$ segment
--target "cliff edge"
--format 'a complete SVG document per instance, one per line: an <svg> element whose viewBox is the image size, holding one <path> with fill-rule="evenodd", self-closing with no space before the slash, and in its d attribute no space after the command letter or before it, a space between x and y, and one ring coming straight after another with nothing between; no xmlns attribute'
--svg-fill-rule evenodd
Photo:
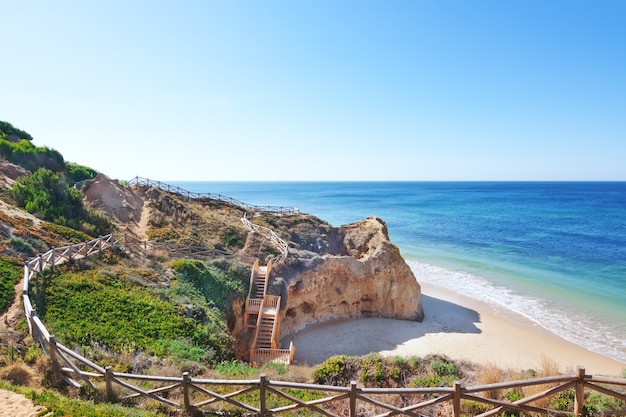
<svg viewBox="0 0 626 417"><path fill-rule="evenodd" d="M335 228L327 229L331 252L322 254L308 251L292 251L284 264L276 267L281 287L281 295L285 300L284 316L281 324L282 336L302 329L309 324L339 319L365 317L380 317L422 321L423 317L421 298L421 288L411 270L402 257L399 250L389 239L386 223L378 217L370 217L361 221Z"/></svg>
<svg viewBox="0 0 626 417"><path fill-rule="evenodd" d="M302 329L309 324L339 319L365 317L380 317L422 321L421 287L397 248L389 239L387 226L381 218L372 217L336 228L317 217L303 213L283 215L261 212L248 214L252 222L269 228L289 243L289 257L273 266L269 294L282 296L281 336L285 336ZM207 199L188 199L183 196L147 186L123 187L103 176L98 176L85 191L86 204L105 212L118 224L121 230L131 231L135 236L158 240L162 238L171 242L223 246L223 242L241 242L224 248L230 250L243 263L250 265L258 258L262 264L277 253L271 244L259 234L251 232L241 224L244 208ZM243 313L232 330L244 338Z"/></svg>

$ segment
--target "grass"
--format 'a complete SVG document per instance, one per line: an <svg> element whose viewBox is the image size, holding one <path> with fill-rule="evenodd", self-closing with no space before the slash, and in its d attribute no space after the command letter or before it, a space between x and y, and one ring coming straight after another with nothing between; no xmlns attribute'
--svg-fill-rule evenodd
<svg viewBox="0 0 626 417"><path fill-rule="evenodd" d="M118 404L101 403L97 404L91 401L69 398L48 390L35 389L12 385L0 380L0 388L12 391L25 396L35 404L46 408L37 415L72 417L162 417L167 414L157 412L147 411L124 407Z"/></svg>
<svg viewBox="0 0 626 417"><path fill-rule="evenodd" d="M23 271L23 264L18 263L18 261L4 256L0 256L0 277L3 277L0 281L0 311L4 311L10 304L14 297L14 286L21 278Z"/></svg>
<svg viewBox="0 0 626 417"><path fill-rule="evenodd" d="M33 281L31 291L37 310L43 314L48 328L60 342L70 347L88 347L95 344L111 351L119 351L130 347L134 350L163 357L168 356L178 360L189 360L207 363L226 359L232 356L234 342L226 329L224 316L218 309L201 306L197 308L202 319L191 317L182 304L173 303L163 294L127 281L127 273L101 272L94 270L73 270L52 272L38 275Z"/></svg>
<svg viewBox="0 0 626 417"><path fill-rule="evenodd" d="M375 352L364 356L340 356L332 358L314 368L268 364L262 367L252 367L247 363L234 360L222 361L203 373L189 372L202 379L257 380L264 373L270 381L288 381L309 383L312 375L320 376L337 381L341 379L349 382L331 384L347 387L352 380L359 381L359 386L426 387L451 387L447 383L449 377L462 381L463 386L479 385L549 374L555 370L552 363L545 362L543 369L520 371L499 369L494 365L484 367L464 362L454 361L438 354L419 358L382 357ZM120 415L139 416L165 415L182 417L185 413L178 412L152 400L141 400L137 405L143 410L124 408L119 405L99 404L84 398L98 398L102 396L80 391L81 399L69 398L56 392L17 387L17 384L32 384L37 377L37 373L28 369L19 358L29 354L15 355L12 364L0 369L0 388L10 389L23 394L60 416L116 416ZM585 415L603 415L604 410L625 408L626 402L595 392L587 392ZM434 398L428 394L381 394L372 397L377 401L397 406L406 406ZM318 389L274 387L286 395L305 401L314 401L331 394ZM542 406L567 411L573 410L573 390L567 390L548 398ZM528 396L524 388L483 394L489 398L515 401ZM462 414L473 415L490 410L491 406L475 401L462 401ZM419 411L425 415L450 415L451 405L448 401ZM294 403L283 396L268 391L267 404L270 408L288 406ZM233 399L252 405L258 405L260 400L258 389L235 395ZM242 412L234 406L221 403L210 413L240 416ZM221 395L226 395L242 388L236 384L232 386L221 384L205 387ZM359 400L359 414L374 414L385 411L374 405ZM337 402L323 407L340 416L348 412L347 403ZM181 376L181 369L159 367L154 375ZM286 416L312 415L310 411L301 409L282 414ZM174 390L169 397L173 401L181 403L180 392ZM521 412L509 411L502 416L527 416ZM39 357L41 353L31 352L30 356ZM145 389L156 388L149 384L141 387ZM203 400L194 394L193 401ZM392 377L402 375L396 381ZM431 381L423 386L422 381Z"/></svg>

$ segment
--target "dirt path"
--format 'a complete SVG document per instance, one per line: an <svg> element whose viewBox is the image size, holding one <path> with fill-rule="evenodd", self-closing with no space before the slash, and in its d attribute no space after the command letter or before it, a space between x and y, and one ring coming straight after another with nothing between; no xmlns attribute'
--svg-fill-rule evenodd
<svg viewBox="0 0 626 417"><path fill-rule="evenodd" d="M39 416L41 412L45 410L45 407L36 405L24 396L14 392L0 389L0 404L3 404L0 408L0 417L32 417Z"/></svg>
<svg viewBox="0 0 626 417"><path fill-rule="evenodd" d="M12 303L4 313L0 317L0 332L7 331L14 331L15 326L19 321L24 314L21 305L19 297L22 293L23 287L23 278L18 281L14 287L14 293L15 295Z"/></svg>

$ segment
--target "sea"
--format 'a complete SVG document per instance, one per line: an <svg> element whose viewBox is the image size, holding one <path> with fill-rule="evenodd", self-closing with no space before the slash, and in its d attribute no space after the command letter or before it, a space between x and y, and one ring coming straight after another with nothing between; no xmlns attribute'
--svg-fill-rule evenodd
<svg viewBox="0 0 626 417"><path fill-rule="evenodd" d="M549 331L590 350L626 363L626 182L223 182L173 181L167 183L192 192L221 194L251 205L292 207L320 218L335 226L356 222L370 216L376 216L386 221L391 241L398 247L419 282L432 284L511 312L521 314Z"/></svg>

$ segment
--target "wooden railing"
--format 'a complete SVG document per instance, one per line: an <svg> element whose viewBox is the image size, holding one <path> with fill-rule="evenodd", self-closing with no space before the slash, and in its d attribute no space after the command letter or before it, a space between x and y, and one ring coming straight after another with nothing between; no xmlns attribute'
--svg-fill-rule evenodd
<svg viewBox="0 0 626 417"><path fill-rule="evenodd" d="M224 195L211 193L198 193L185 190L177 186L173 186L162 182L136 176L128 182L128 186L141 186L154 187L164 191L177 194L188 199L202 200L206 198L218 201L232 204L244 210L244 216L241 220L246 227L253 232L256 232L268 239L279 249L280 254L273 258L274 263L278 263L286 258L288 254L288 244L273 231L271 229L251 223L247 218L247 212L264 212L278 214L300 214L300 211L294 207L272 206L261 206L248 204Z"/></svg>
<svg viewBox="0 0 626 417"><path fill-rule="evenodd" d="M547 416L583 415L587 392L595 391L621 401L626 402L626 378L587 375L581 366L574 374L464 387L458 380L450 387L423 388L360 388L354 381L347 387L272 381L263 376L258 380L217 380L193 378L186 372L180 377L153 376L113 372L111 367L101 367L58 342L48 331L37 315L28 295L29 284L35 273L70 260L92 255L114 246L132 246L147 249L178 249L177 245L139 241L122 234L111 234L85 243L55 248L25 263L23 301L27 322L33 339L38 341L63 379L76 388L87 386L94 390L103 391L109 401L144 397L178 409L191 410L233 410L265 416L291 412L302 409L328 417L363 416L390 417L394 415L421 417L436 405L447 407L451 416L471 415L483 417L498 415L508 410L517 410ZM573 412L549 408L547 399L565 390L572 390L574 397ZM512 401L491 398L494 391L513 390L521 392L528 387L539 387L543 391ZM292 343L289 350L261 350L258 355L267 355L266 359L276 361L286 356L292 363L295 353ZM491 409L474 414L463 407L469 402ZM622 408L603 411L603 415L626 416L626 406ZM220 251L198 248L197 254L227 256ZM301 399L301 392L308 392L310 400Z"/></svg>
<svg viewBox="0 0 626 417"><path fill-rule="evenodd" d="M30 331L34 338L40 341L45 349L49 333L37 316L28 293L31 280L35 273L44 271L48 268L76 259L80 259L95 254L100 253L104 250L113 247L129 248L134 247L146 252L157 251L165 251L171 255L193 257L234 257L233 253L219 249L160 242L146 241L140 240L124 234L116 234L112 233L83 243L54 248L26 262L24 266L23 295L23 301L26 317Z"/></svg>
<svg viewBox="0 0 626 417"><path fill-rule="evenodd" d="M286 365L292 365L295 357L295 347L292 341L290 345L289 349L269 349L255 348L251 349L250 354L253 363L265 364L268 363L276 363Z"/></svg>
<svg viewBox="0 0 626 417"><path fill-rule="evenodd" d="M224 195L212 193L198 193L185 190L177 186L173 186L163 182L151 180L147 178L136 177L127 182L129 186L136 186L134 185L153 187L158 188L164 191L177 194L188 199L198 199L198 200L206 198L235 205L247 211L267 212L281 214L298 214L300 213L298 209L293 207L273 206L261 206L248 204Z"/></svg>
<svg viewBox="0 0 626 417"><path fill-rule="evenodd" d="M261 301L257 320L255 337L252 344L253 348L251 349L257 349L259 334L262 328L261 324L264 316L273 316L273 323L272 332L270 340L271 344L271 349L273 350L277 349L278 341L278 333L277 328L279 324L279 311L281 297L277 296L265 295ZM256 360L251 357L251 362L264 363ZM273 311L268 311L268 309L273 309Z"/></svg>
<svg viewBox="0 0 626 417"><path fill-rule="evenodd" d="M288 251L289 247L287 243L281 238L272 230L268 228L263 226L257 225L249 221L246 214L243 215L245 216L241 218L242 223L250 230L260 234L273 243L279 250L280 254L270 260L270 262L276 264L285 259L288 255Z"/></svg>

